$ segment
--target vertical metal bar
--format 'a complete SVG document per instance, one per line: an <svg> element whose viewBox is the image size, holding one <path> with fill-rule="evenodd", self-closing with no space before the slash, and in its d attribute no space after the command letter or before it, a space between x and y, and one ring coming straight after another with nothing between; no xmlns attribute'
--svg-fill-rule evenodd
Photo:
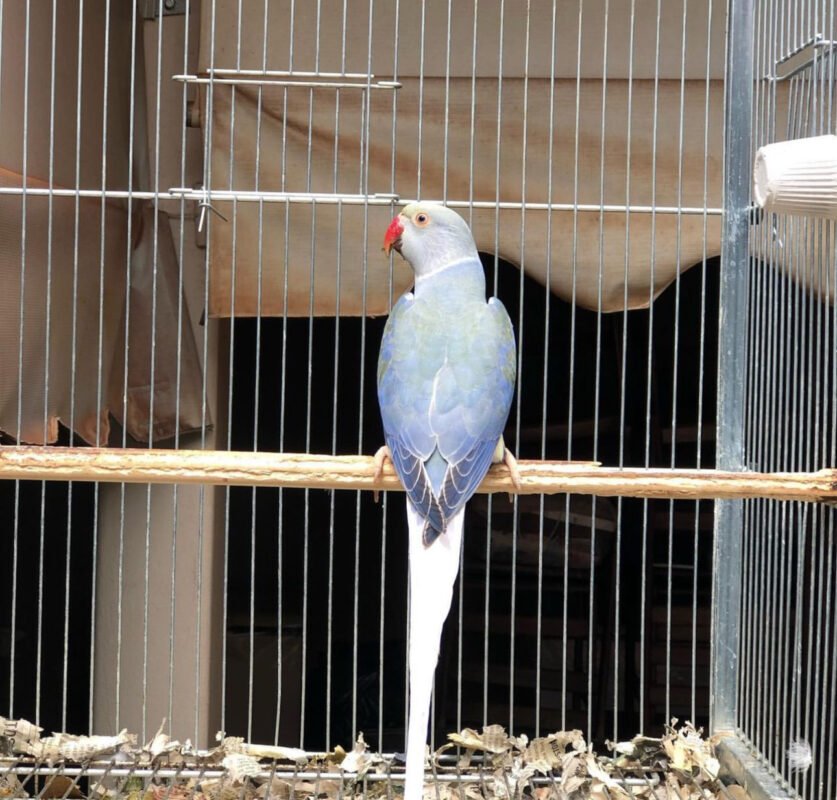
<svg viewBox="0 0 837 800"><path fill-rule="evenodd" d="M500 185L501 166L502 130L503 73L504 62L505 14L505 0L499 0L499 23L497 65L497 121L495 145L495 201L496 205L494 219L494 294L497 295L499 264L499 249L500 213L499 204L501 200Z"/></svg>
<svg viewBox="0 0 837 800"><path fill-rule="evenodd" d="M341 202L337 206L335 299L334 324L332 416L331 423L332 430L331 445L332 455L337 453L340 340L340 305L342 285L342 240L343 208ZM336 515L336 495L333 489L329 494L329 512L327 572L328 576L327 607L326 660L329 667L326 691L326 748L331 746L329 737L331 714L331 675L330 668L333 650L333 592L335 527ZM339 88L335 94L334 135L332 189L336 194L339 190L340 103L341 97ZM357 673L357 592L355 591L353 623L352 714L351 730L356 731L357 704L356 699ZM341 72L346 72L347 4L344 0L341 27ZM357 587L358 573L355 569L354 580Z"/></svg>
<svg viewBox="0 0 837 800"><path fill-rule="evenodd" d="M279 450L284 451L286 419L289 276L290 204L285 203L284 212L283 255L282 321L280 387L279 428ZM279 741L283 689L282 682L283 648L282 642L284 605L283 600L284 491L281 487L278 492L277 507L277 656L277 694L274 733L274 741L277 745ZM284 88L283 94L282 132L281 149L280 185L283 191L286 187L287 149L288 89ZM288 23L289 35L288 69L293 70L294 53L295 2L291 0ZM302 746L302 735L300 735L299 745Z"/></svg>
<svg viewBox="0 0 837 800"><path fill-rule="evenodd" d="M177 585L176 572L179 487L175 484L172 488L172 538L170 551L171 569L169 601L169 633L168 700L167 717L170 726L173 718L174 700L174 683L176 643L176 591ZM179 250L177 286L179 290L177 304L175 346L177 357L175 372L174 448L178 450L180 442L180 419L183 303L183 265L184 223L183 219L184 201L180 200ZM185 149L185 138L186 130L184 125L181 132L181 166L180 185L184 185ZM188 17L187 15L183 43L184 67L188 50ZM186 106L185 92L182 92L182 113L185 120ZM196 669L193 678L197 686L199 680L199 674ZM195 710L199 706L196 697Z"/></svg>
<svg viewBox="0 0 837 800"><path fill-rule="evenodd" d="M252 451L257 451L259 446L260 416L260 374L263 322L262 311L264 276L264 203L259 201L258 208L256 314L255 359ZM256 572L257 532L257 488L253 487L251 494L250 537L250 583L248 673L247 735L252 741L255 661ZM262 113L264 86L257 87L254 174L254 190L257 194L260 188L261 166ZM262 16L262 70L267 70L268 18L268 1L264 0ZM241 33L243 18L242 5L239 1L239 17L237 29L237 63L241 63L242 38ZM231 118L231 143L235 137L234 125Z"/></svg>
<svg viewBox="0 0 837 800"><path fill-rule="evenodd" d="M442 202L446 204L448 197L448 165L449 143L450 111L450 81L451 59L451 33L453 0L448 0L447 5L445 40L446 40L445 52L444 93L443 149L442 172Z"/></svg>
<svg viewBox="0 0 837 800"><path fill-rule="evenodd" d="M195 740L198 741L199 729L198 720L200 712L200 649L202 606L202 561L199 535L199 543L196 576L196 620L195 624L196 656L194 667L194 722ZM177 329L176 337L178 354L180 353L183 339L184 305L184 269L185 223L186 201L182 197L179 206L178 286ZM171 607L170 623L172 638L170 645L169 684L169 721L173 718L175 651L174 643L176 582L172 580L170 601ZM175 398L176 396L174 447L180 448L180 410L182 379L182 359L177 357ZM182 50L183 55L182 66L184 73L188 70L189 52L189 28L191 17L191 0L186 1ZM181 130L180 149L180 185L186 185L186 153L187 129L184 125ZM173 509L172 530L176 533L178 526L178 485L173 487ZM184 85L181 90L181 118L186 119L188 107L188 89ZM176 559L176 541L173 536L171 558ZM203 517L202 494L198 506L200 518Z"/></svg>
<svg viewBox="0 0 837 800"><path fill-rule="evenodd" d="M574 131L573 188L572 259L572 298L570 314L569 369L567 435L567 460L572 460L572 442L574 415L574 377L577 309L576 302L577 291L578 225L578 211L580 172L579 157L581 133L580 128L581 98L581 66L583 19L583 0L578 0L578 22L576 52L576 85ZM562 728L566 729L567 698L568 610L569 576L570 508L570 495L565 495L564 518L564 544L562 556L563 574L562 637L561 720Z"/></svg>
<svg viewBox="0 0 837 800"><path fill-rule="evenodd" d="M487 506L487 511L485 531L485 580L483 602L483 631L490 632L490 616L491 556L491 513L492 509L491 496L489 495ZM489 725L488 715L489 679L489 636L485 635L483 643L483 668L482 683L483 687L482 698L482 726Z"/></svg>
<svg viewBox="0 0 837 800"><path fill-rule="evenodd" d="M468 190L468 221L470 227L473 223L474 181L475 167L476 90L479 10L479 0L473 0L472 46L471 51L471 71L469 135ZM457 728L461 729L462 725L461 714L462 700L463 660L464 656L462 646L459 651L457 683L458 688L457 707ZM460 579L459 606L459 619L460 641L464 628L464 580ZM486 521L486 543L490 546L490 511L491 505L489 500ZM460 552L460 575L464 575L464 546ZM484 666L484 677L487 675L487 654ZM487 676L483 692L487 695ZM488 559L486 565L486 581L488 578ZM486 654L488 637L485 637L485 648Z"/></svg>
<svg viewBox="0 0 837 800"><path fill-rule="evenodd" d="M469 152L468 165L468 224L472 227L473 221L475 140L477 59L478 40L479 0L473 0L473 10L470 81ZM457 730L462 730L462 697L464 653L464 598L465 594L464 563L465 545L460 550L460 575L458 597L458 632L457 675ZM490 532L486 536L490 539Z"/></svg>
<svg viewBox="0 0 837 800"><path fill-rule="evenodd" d="M340 339L340 297L342 289L342 246L343 212L342 203L337 208L336 273L335 302L335 338L334 347L332 443L332 452L337 453L338 397ZM353 613L352 703L352 718L351 729L354 733L357 729L357 694L358 672L357 647L358 633L358 594L357 589L359 578L357 567L354 576L355 585ZM337 90L335 100L334 159L333 185L336 193L339 188L338 166L339 162L339 127L340 91ZM346 72L346 58L348 11L347 0L343 4L341 31L341 72ZM330 517L329 542L329 570L332 571L333 553L333 533L332 520ZM355 536L356 564L359 556L359 536ZM330 513L334 514L336 497L332 491ZM329 597L329 614L332 607L332 598Z"/></svg>
<svg viewBox="0 0 837 800"><path fill-rule="evenodd" d="M628 325L631 230L631 214L625 211L625 256L623 278L624 285L623 294L621 352L619 356L619 432L618 465L623 468L625 461L627 382ZM617 501L614 551L613 624L613 725L611 735L614 741L618 741L619 705L619 649L621 606L622 533L623 529L623 498L619 497ZM626 153L625 204L630 207L632 193L631 174L633 127L634 63L635 58L636 2L631 0L630 7L627 82L626 133ZM602 665L606 663L602 657ZM588 735L593 735L591 730Z"/></svg>
<svg viewBox="0 0 837 800"><path fill-rule="evenodd" d="M221 730L225 729L226 710L227 632L229 575L228 570L229 538L229 489L227 489L225 500L225 518L222 532L223 544L223 567L221 613L221 662L219 715ZM212 0L209 12L209 81L206 86L206 119L211 121L213 117L214 97L214 79L217 11L216 0ZM213 214L207 213L205 218L206 224L206 247L204 255L204 281L203 308L209 308L209 279L212 250L211 228ZM212 137L212 125L208 124L205 129L203 144L204 186L209 193L212 185L212 166L211 159ZM206 447L208 408L208 369L204 368L201 389L201 448ZM207 365L209 361L209 325L204 325L203 330L202 353L202 364ZM198 523L198 554L203 555L204 514L200 513ZM202 485L199 495L199 507L204 508L205 490ZM195 660L197 665L201 653L196 644ZM199 579L202 583L202 571L198 569ZM202 3L201 13L207 11Z"/></svg>
<svg viewBox="0 0 837 800"><path fill-rule="evenodd" d="M724 208L719 306L719 335L717 413L717 466L721 469L743 469L745 462L743 418L744 386L740 378L746 367L749 252L749 207L751 172L751 137L753 88L754 0L731 0L728 8L727 47L725 69ZM710 726L713 731L731 730L736 726L738 709L737 686L741 587L740 578L742 505L740 501L716 502L712 598L713 602L710 691Z"/></svg>
<svg viewBox="0 0 837 800"><path fill-rule="evenodd" d="M682 214L678 211L675 220L676 229L675 244L674 320L673 347L670 436L670 466L674 469L676 460L679 363L681 280L681 250ZM666 719L671 719L672 648L673 584L674 519L674 501L669 499L668 528L667 597L666 610ZM679 210L682 206L683 180L683 155L684 129L688 0L683 0L683 7L681 27L680 95L678 135L677 184L677 206Z"/></svg>
<svg viewBox="0 0 837 800"><path fill-rule="evenodd" d="M752 697L754 689L754 681L743 681L743 675L752 673L753 668L755 639L752 622L753 617L754 575L755 519L758 513L757 503L749 502L744 505L742 523L744 537L743 560L744 584L742 588L743 601L738 692L740 698L739 721L742 726L748 725L752 710ZM755 421L756 393L754 389L755 382L754 375L759 362L755 355L760 342L754 333L758 330L756 321L759 311L759 282L761 273L757 273L750 287L750 313L748 319L750 348L748 352L745 385L747 394L745 410L745 441L750 442ZM756 73L761 76L767 23L766 5L762 2L756 10L755 27L754 60ZM755 106L760 108L764 94L763 80L755 97ZM760 134L761 118L757 117L754 122L754 135L757 141ZM760 227L754 235L763 238L764 232ZM752 464L752 451L748 455Z"/></svg>
<svg viewBox="0 0 837 800"><path fill-rule="evenodd" d="M705 378L704 372L706 349L707 252L708 214L703 213L702 238L699 339L698 386L697 408L696 457L695 468L700 469L702 465L703 427ZM691 665L691 681L692 693L691 718L696 719L697 713L695 696L698 682L697 659L698 645L697 632L698 610L699 549L701 502L696 500L693 536L693 548L694 558L692 592ZM704 152L703 189L703 202L704 208L708 207L709 183L708 179L709 149L711 54L713 11L713 1L709 0L707 12L706 29L707 44L706 49L703 146Z"/></svg>
<svg viewBox="0 0 837 800"><path fill-rule="evenodd" d="M494 269L493 294L498 295L499 268L500 192L502 129L503 74L505 35L505 0L500 0L498 11L497 93L497 122L495 140L495 174L494 187L495 199L494 230L493 265ZM486 552L485 573L486 577L484 601L484 631L490 630L490 582L492 515L493 506L490 495L487 506L486 531ZM489 664L489 640L486 635L483 656L483 725L488 724ZM514 626L513 614L509 615L510 632ZM510 708L510 720L513 715Z"/></svg>
<svg viewBox="0 0 837 800"><path fill-rule="evenodd" d="M91 550L90 621L90 653L88 663L90 674L88 685L89 696L87 713L89 730L93 730L93 700L96 672L96 586L98 566L99 512L99 485L95 483L93 491L93 517ZM75 431L76 373L78 321L78 288L80 197L76 194L73 210L73 289L72 330L70 346L70 430ZM108 71L107 66L110 53L110 0L106 1L105 8L105 38L102 64L104 70L102 92L102 192L107 185ZM75 187L77 193L81 187L81 114L83 26L79 23L78 50L78 66L76 76L76 134ZM105 255L105 211L107 203L103 195L101 202L99 256L99 292L104 291ZM98 374L101 375L102 353L104 337L103 304L99 302ZM68 601L64 634L65 640L69 640L70 561L68 556L65 584ZM70 552L70 534L72 523L72 483L68 488L67 511L67 552ZM96 442L100 437L101 415L96 416ZM67 669L65 665L64 679L65 693L67 682ZM79 16L83 14L83 6L79 4Z"/></svg>
<svg viewBox="0 0 837 800"><path fill-rule="evenodd" d="M462 696L464 645L464 597L465 591L464 568L464 546L461 546L459 556L459 578L455 587L455 598L457 613L456 680L456 730L462 730ZM450 109L451 39L453 4L452 0L447 1L445 63L445 103L443 141L443 178L442 201L447 203ZM473 197L473 187L470 182L474 176L472 172L469 176L468 196ZM472 58L476 50L474 41L472 48ZM473 113L474 96L472 92L471 99ZM472 70L472 89L475 75ZM469 214L469 226L472 220L472 214Z"/></svg>
<svg viewBox="0 0 837 800"><path fill-rule="evenodd" d="M416 161L417 180L416 200L422 200L422 168L423 146L423 127L425 66L426 2L421 2L421 17L419 39L418 111L417 128L418 135Z"/></svg>
<svg viewBox="0 0 837 800"><path fill-rule="evenodd" d="M156 197L159 187L160 94L163 16L162 12L163 2L158 0L156 84L155 99L154 174L153 181L147 173L149 154L147 107L148 77L147 61L144 54L145 40L142 34L140 55L143 68L139 100L141 111L140 121L143 127L138 144L143 148L140 180L150 183L155 195L152 231L152 257L150 356L150 369L149 386L155 386L157 339L157 294L159 223L158 206ZM151 517L153 490L150 484L146 487L145 548L143 599L142 709L142 718L140 726L140 738L145 742L148 717L149 682L150 598L151 553ZM154 419L156 392L150 391L149 396L149 448L154 447Z"/></svg>
<svg viewBox="0 0 837 800"><path fill-rule="evenodd" d="M23 381L23 354L25 310L26 248L27 187L28 155L30 40L31 4L27 0L25 15L24 54L23 116L22 125L22 173L21 184L24 190L21 196L21 246L19 308L16 441L21 440L23 397L22 393ZM20 519L20 480L15 480L12 556L12 574L10 620L9 716L14 716L16 647L16 629Z"/></svg>
<svg viewBox="0 0 837 800"><path fill-rule="evenodd" d="M157 343L157 291L160 224L159 207L162 86L162 58L163 46L164 16L161 12L157 19L157 33L155 75L154 162L153 190L155 197L154 201L153 254L151 353L150 385L155 387L155 379ZM176 484L172 490L172 536L169 554L170 563L169 620L169 673L168 677L167 718L171 722L173 715L174 691L175 632L177 568L177 500L178 492ZM149 408L149 447L153 447L154 415L154 393L152 389ZM179 338L175 343L178 365L180 361L181 348ZM162 236L171 236L170 226L166 215L164 223L167 227ZM176 386L175 403L179 409L179 392ZM178 433L178 416L175 412L175 433Z"/></svg>
<svg viewBox="0 0 837 800"><path fill-rule="evenodd" d="M230 263L230 319L228 340L226 445L228 450L232 449L233 414L234 406L236 327L236 289L238 269L238 204L234 198L232 205ZM230 89L229 153L228 160L229 189L235 189L235 136L237 88L233 85ZM227 587L230 519L231 491L229 485L224 492L224 586ZM226 646L222 645L224 662L222 681L222 729L226 728L224 722L226 714ZM241 68L241 1L238 8L236 47L236 69ZM226 637L228 607L226 591L223 601L223 636ZM212 42L214 47L214 30ZM212 23L213 27L215 21L213 16ZM210 60L214 63L212 55Z"/></svg>
<svg viewBox="0 0 837 800"><path fill-rule="evenodd" d="M362 239L364 256L362 262L360 341L358 396L358 436L357 440L358 454L363 453L364 444L363 439L365 412L367 309L368 279L369 206L366 200L363 205ZM367 46L366 53L366 87L361 96L366 101L362 107L360 165L361 191L366 197L369 193L369 156L372 104L372 92L371 87L373 59L373 24L375 17L374 0L368 0ZM361 523L361 491L355 493L355 527L354 556L352 673L353 677L352 700L352 720L356 723L359 627L360 557Z"/></svg>
<svg viewBox="0 0 837 800"><path fill-rule="evenodd" d="M544 348L542 378L543 384L541 400L541 435L540 458L546 460L547 448L547 431L549 384L551 304L552 251L553 233L552 228L553 214L548 212L546 219L546 271L544 283ZM544 549L545 496L541 495L539 501L537 587L535 675L535 717L534 736L540 737L542 662L542 640ZM557 28L557 1L553 0L551 19L548 129L547 176L547 203L551 206L553 195L555 96L556 40Z"/></svg>
<svg viewBox="0 0 837 800"><path fill-rule="evenodd" d="M593 434L592 457L594 461L598 458L600 428L601 396L603 305L602 299L604 272L604 225L606 141L609 17L610 1L604 0L603 25L600 135L599 159L599 200L602 208L599 214L598 247L597 299L596 318L593 417ZM591 508L589 558L590 570L588 586L587 679L587 730L592 737L593 725L593 665L596 638L595 619L597 519L597 496L592 496Z"/></svg>
<svg viewBox="0 0 837 800"><path fill-rule="evenodd" d="M661 34L662 0L657 0L656 6L654 83L652 123L651 183L650 268L646 360L645 364L646 372L644 466L650 466L651 456L651 419L653 386L654 300L656 281L656 227L657 167ZM643 500L642 523L640 610L639 721L639 731L645 731L646 681L646 651L648 600L648 542L649 500Z"/></svg>
<svg viewBox="0 0 837 800"><path fill-rule="evenodd" d="M305 714L307 701L308 653L309 641L308 633L310 569L309 565L310 547L310 490L306 489L304 495L303 566L302 587L302 648L300 734L300 742L304 741L305 731ZM313 389L314 307L315 297L316 231L317 205L311 204L311 223L307 354L307 377L305 427L306 453L311 451L311 432ZM314 93L312 88L309 92L306 157L306 191L311 191ZM319 69L320 57L320 42L318 36L315 40L314 67L315 71ZM320 30L321 0L316 1L316 31Z"/></svg>
<svg viewBox="0 0 837 800"><path fill-rule="evenodd" d="M760 571L755 569L759 544L757 531L763 505L758 501L745 503L742 522L744 530L744 577L739 679L739 725L751 731L756 705L757 680L744 677L757 674L757 646L760 640L756 632L755 598ZM750 465L758 455L752 445L762 396L755 388L760 375L762 339L756 334L763 329L760 323L763 306L761 288L765 272L758 269L750 286L750 311L748 318L750 345L748 351L746 382L747 401L745 411L745 436L750 448L747 454ZM757 6L754 64L758 75L764 75L768 30L771 20L765 2ZM760 81L755 104L760 111L765 101L765 81ZM764 117L760 113L754 122L755 141L761 141ZM763 253L766 239L763 225L756 233Z"/></svg>
<svg viewBox="0 0 837 800"><path fill-rule="evenodd" d="M128 366L129 361L131 312L130 303L131 271L131 254L133 235L133 211L134 172L136 163L134 141L137 110L133 101L129 105L128 185L125 279L125 310L123 334L124 342L123 352L122 399L122 407L128 408ZM114 718L115 730L120 730L122 667L123 611L125 588L125 534L127 485L123 482L120 486L117 601L115 686ZM130 72L130 90L132 98L136 97L137 79L137 50L139 18L138 1L134 0L132 8ZM127 429L123 426L121 441L123 448L127 447L128 438Z"/></svg>
<svg viewBox="0 0 837 800"><path fill-rule="evenodd" d="M386 604L386 551L388 495L385 491L382 498L381 549L379 579L381 590L379 609L379 643L378 712L378 749L383 750L384 673ZM391 112L391 142L390 191L394 194L396 183L397 107L397 92L393 92ZM399 32L400 14L400 0L396 0L394 14L393 45L393 80L398 80ZM393 260L390 256L388 267L388 308L392 308L393 280ZM405 716L409 703L405 694ZM405 676L408 659L404 658ZM405 692L408 683L405 679Z"/></svg>
<svg viewBox="0 0 837 800"><path fill-rule="evenodd" d="M529 97L529 72L531 21L531 0L526 1L522 119L521 207L520 234L519 290L517 344L517 386L515 416L515 440L520 448L523 385L522 378L523 368L524 338L525 252L526 215L525 206L527 189L526 174ZM508 723L510 736L514 734L516 634L517 596L517 571L519 528L519 497L516 493L512 498L513 516L512 527L511 592L510 617L511 623L509 657L509 718Z"/></svg>
<svg viewBox="0 0 837 800"><path fill-rule="evenodd" d="M43 439L46 444L48 438L51 338L51 314L54 201L51 191L54 187L55 99L55 69L57 6L53 0L51 15L51 30L49 99L48 182L50 193L47 198L47 237L45 302L44 315L44 368ZM42 480L40 488L40 512L38 565L35 673L35 719L40 720L43 641L44 572L45 568L44 556L46 527L46 506L47 484ZM83 12L80 8L79 23L79 37L83 28ZM82 54L80 47L78 68L80 71ZM76 101L82 102L79 96Z"/></svg>
<svg viewBox="0 0 837 800"><path fill-rule="evenodd" d="M829 451L829 461L834 464L837 459L837 404L833 394L837 388L837 328L837 303L832 302L830 312L831 331L828 351L831 355L830 386L831 390L830 421L831 441ZM823 727L823 739L826 740L825 727L827 721L828 725L827 741L824 745L823 752L829 754L835 751L835 717L837 717L837 634L832 633L832 655L826 662L830 662L831 676L831 696L830 707L825 710L822 721ZM832 619L832 610L837 604L837 594L832 595L832 584L834 573L834 560L835 548L834 543L835 513L832 509L829 513L827 573L828 577L828 604L826 608L826 621ZM837 275L835 271L837 260L834 255L835 224L830 222L827 242L830 246L826 250L829 261L827 274L833 291L837 285ZM834 766L834 758L826 758L827 768L826 780L829 800L834 796L835 785L832 781ZM834 23L834 4L832 0L831 11L831 22ZM828 684L826 676L824 684Z"/></svg>
<svg viewBox="0 0 837 800"><path fill-rule="evenodd" d="M821 545L819 557L819 582L820 586L816 659L814 675L822 676L814 694L812 719L814 760L820 765L828 762L826 755L829 751L825 747L827 713L816 713L823 708L827 697L831 667L827 652L831 622L832 557L833 549L833 511L823 508L820 517ZM817 346L823 348L818 354L818 365L822 378L822 389L817 393L823 404L818 410L821 450L817 464L826 463L828 456L828 407L833 403L831 377L828 368L829 357L833 359L833 351L830 347L831 331L831 315L828 301L831 289L830 262L831 222L825 222L822 226L820 245L820 279L822 283L822 292L819 298L819 307L822 314ZM824 767L818 766L818 773L821 781L824 774Z"/></svg>
<svg viewBox="0 0 837 800"><path fill-rule="evenodd" d="M785 240L791 244L784 257L784 274L780 271L783 259L777 258L772 273L771 310L768 317L768 336L770 343L770 360L767 380L768 414L764 432L766 466L770 470L786 470L795 463L797 450L795 418L797 414L800 319L798 278L801 255L798 220L788 219ZM795 505L781 501L768 503L768 526L765 532L770 541L769 549L778 562L778 578L775 584L767 586L766 601L767 608L778 599L778 623L772 627L770 616L763 632L767 643L765 668L769 676L763 702L765 711L759 743L770 761L776 765L784 761L789 720L794 715L795 691L790 686L793 668L793 581L798 519ZM795 137L804 101L804 82L797 77L792 81L793 101L788 121L790 136ZM779 549L776 557L776 541Z"/></svg>
<svg viewBox="0 0 837 800"><path fill-rule="evenodd" d="M773 730L780 711L773 699L784 685L784 640L774 632L782 629L784 618L783 594L786 538L784 534L787 509L773 502L759 502L760 513L754 531L757 543L755 564L756 570L757 608L764 610L754 620L758 669L754 682L756 686L750 735L767 748L774 742ZM760 311L757 329L760 344L756 358L758 377L756 388L758 400L758 419L754 422L753 451L759 467L767 470L775 468L777 447L780 440L784 419L776 420L777 399L785 392L785 353L779 342L784 342L784 330L791 316L790 306L785 303L787 284L780 279L779 264L774 263L775 248L768 247L768 268L763 278L759 270L760 296ZM762 131L771 124L776 111L769 91L761 113ZM766 51L762 74L772 72L777 55L775 44ZM776 131L770 131L767 135L771 139ZM795 94L795 82L790 88Z"/></svg>
<svg viewBox="0 0 837 800"><path fill-rule="evenodd" d="M826 512L825 507L817 506L810 510L811 521L811 573L807 610L810 634L807 643L804 708L804 719L801 730L797 735L804 735L812 745L812 751L816 754L819 737L815 722L821 684L825 685L821 660L822 622L824 601L823 586L823 559L822 546L824 541ZM823 320L822 251L824 222L818 220L812 224L812 257L810 278L809 301L812 307L809 317L809 350L808 375L814 374L813 391L809 392L808 419L808 456L805 469L815 468L819 463L820 427L820 407L822 395L822 342ZM803 795L807 794L807 780L809 776L802 775Z"/></svg>

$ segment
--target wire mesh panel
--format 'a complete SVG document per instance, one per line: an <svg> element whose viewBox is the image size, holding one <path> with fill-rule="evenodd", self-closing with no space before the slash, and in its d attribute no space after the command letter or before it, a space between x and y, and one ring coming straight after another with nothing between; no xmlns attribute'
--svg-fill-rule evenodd
<svg viewBox="0 0 837 800"><path fill-rule="evenodd" d="M371 455L383 441L375 388L376 359L386 314L413 278L406 264L380 253L379 242L400 205L414 199L442 201L461 212L472 228L490 286L512 315L518 347L518 384L505 440L521 459L593 461L616 467L710 467L714 465L726 7L714 0L383 2L82 1L2 4L0 211L3 215L0 422L6 443ZM146 743L165 719L165 731L205 748L218 732L316 752L349 745L361 729L374 751L402 750L406 711L407 551L403 495L311 488L4 482L0 685L8 687L5 712L51 729L115 733L127 727ZM450 732L497 723L516 736L580 729L594 743L660 733L673 717L708 724L713 501L546 495L476 495L468 512L460 577L437 671L431 742L441 746ZM800 388L807 369L818 388L797 398L816 431L792 426L756 459L764 469L806 469L826 462L828 355L825 340L808 361L798 349L781 358ZM751 302L780 295L796 317L768 305L795 342L828 328L828 313L799 289L804 253L831 235L824 227L805 234L784 271L761 272ZM748 532L797 519L800 532L830 516L820 509L772 512L766 503L748 509ZM822 96L805 125L827 126L824 83L793 77L793 105ZM754 357L750 369L753 433L781 430L777 403L767 424L755 424L768 397ZM829 547L809 530L795 565L775 553L786 577ZM825 265L815 285L829 294Z"/></svg>
<svg viewBox="0 0 837 800"><path fill-rule="evenodd" d="M837 796L834 767L835 739L835 652L834 518L831 506L748 500L744 512L741 651L738 694L740 728L745 737L771 766L787 789L807 798ZM749 468L778 471L815 470L835 462L834 222L826 220L772 213L764 215L752 229L750 243L753 259L750 277L745 425L746 458ZM754 145L834 133L834 4L755 3L755 54Z"/></svg>

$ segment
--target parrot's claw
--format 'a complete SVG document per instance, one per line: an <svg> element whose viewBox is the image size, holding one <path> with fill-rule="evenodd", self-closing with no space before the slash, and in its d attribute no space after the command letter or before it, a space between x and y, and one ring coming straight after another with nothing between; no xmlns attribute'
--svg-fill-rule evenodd
<svg viewBox="0 0 837 800"><path fill-rule="evenodd" d="M522 491L522 483L517 461L511 451L506 448L504 451L503 461L508 468L512 482L517 492ZM509 496L511 501L512 497L510 492Z"/></svg>
<svg viewBox="0 0 837 800"><path fill-rule="evenodd" d="M376 483L381 479L383 472L384 466L387 460L392 461L391 453L388 446L384 445L377 450L373 458L374 458L375 470L373 478ZM379 489L373 489L373 496L374 502L379 503Z"/></svg>

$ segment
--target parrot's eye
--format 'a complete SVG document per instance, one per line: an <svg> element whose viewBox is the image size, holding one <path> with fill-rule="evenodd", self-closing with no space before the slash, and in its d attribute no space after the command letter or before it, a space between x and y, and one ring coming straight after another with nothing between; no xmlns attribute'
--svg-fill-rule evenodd
<svg viewBox="0 0 837 800"><path fill-rule="evenodd" d="M422 212L415 215L414 221L417 226L424 227L429 223L430 219L427 213Z"/></svg>

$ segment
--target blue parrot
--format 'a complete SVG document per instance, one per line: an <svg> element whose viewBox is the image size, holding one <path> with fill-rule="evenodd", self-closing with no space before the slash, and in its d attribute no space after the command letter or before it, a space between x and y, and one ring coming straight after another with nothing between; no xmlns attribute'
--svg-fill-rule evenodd
<svg viewBox="0 0 837 800"><path fill-rule="evenodd" d="M453 586L458 572L465 504L481 483L492 462L505 462L518 489L520 484L516 462L504 444L502 434L510 410L516 375L516 349L512 323L498 298L486 299L485 276L470 229L460 215L440 204L416 203L406 206L388 227L384 241L385 252L395 249L408 261L415 274L414 290L403 295L393 307L384 330L378 364L378 393L386 444L376 455L376 475L380 475L385 460L389 457L407 493L410 579L410 631L409 642L410 700L407 742L405 800L421 800L425 751L433 676L438 658L441 632L451 604Z"/></svg>

